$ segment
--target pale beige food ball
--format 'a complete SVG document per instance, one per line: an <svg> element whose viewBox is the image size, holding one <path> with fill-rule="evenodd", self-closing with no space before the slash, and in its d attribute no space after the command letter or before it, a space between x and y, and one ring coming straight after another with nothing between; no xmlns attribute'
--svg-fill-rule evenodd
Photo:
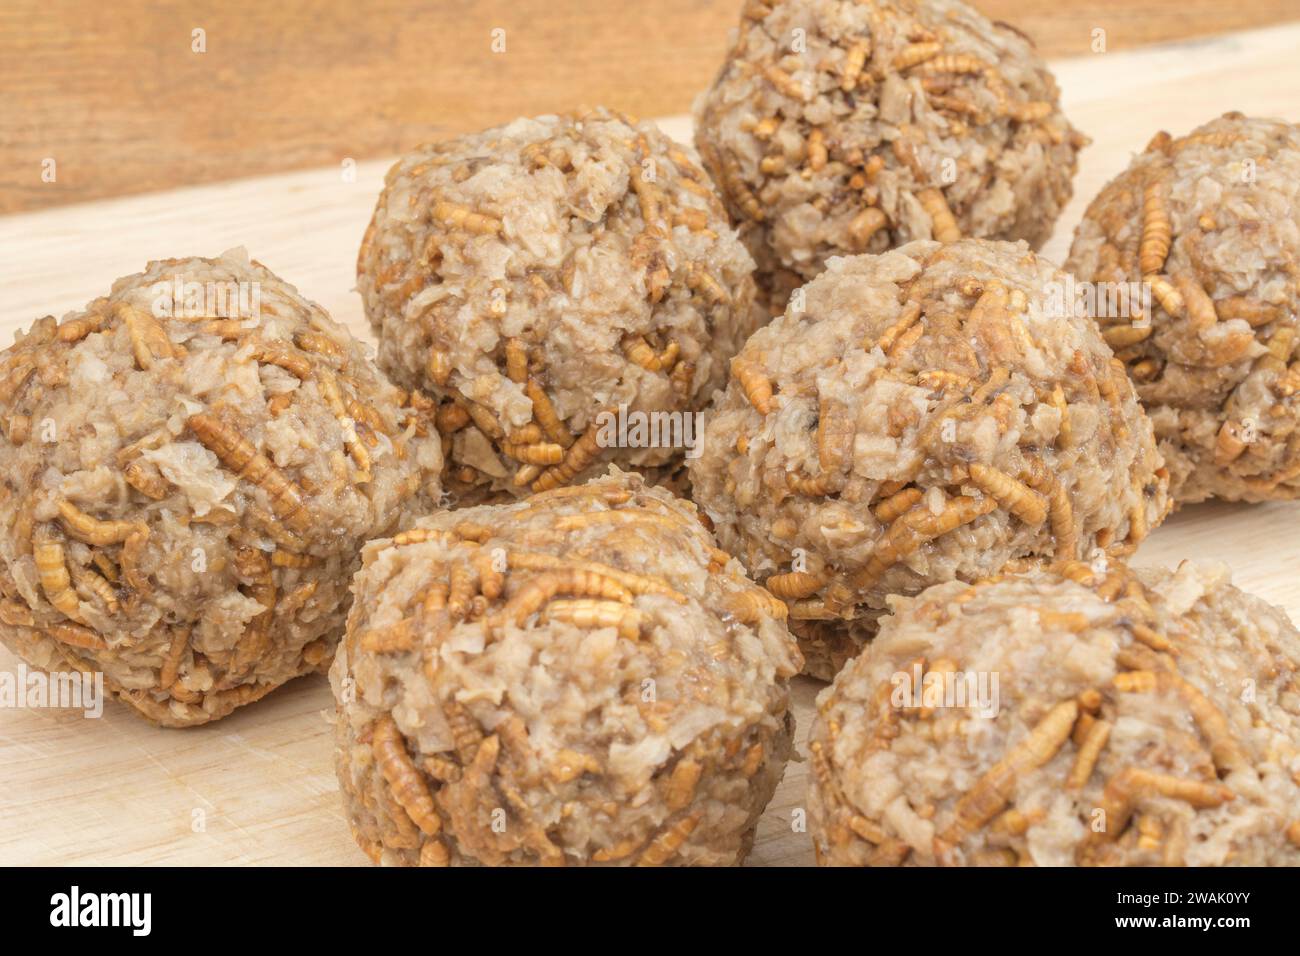
<svg viewBox="0 0 1300 956"><path fill-rule="evenodd" d="M345 643L330 674L337 701L337 768L347 816L358 845L377 863L433 865L733 865L743 860L792 749L788 681L800 668L799 654L783 622L784 607L747 579L739 563L717 549L692 505L616 469L584 485L541 493L523 502L463 509L420 520L411 531L367 547Z"/></svg>
<svg viewBox="0 0 1300 956"><path fill-rule="evenodd" d="M696 145L758 265L757 280L776 313L781 311L791 290L818 275L830 256L887 250L913 240L965 236L1025 240L1036 248L1045 242L1071 194L1078 151L1088 142L1061 113L1056 82L1028 38L1008 24L992 21L958 0L752 0L744 5L740 26L717 78L696 104Z"/></svg>
<svg viewBox="0 0 1300 956"><path fill-rule="evenodd" d="M1300 866L1300 636L1283 611L1231 586L1226 567L1184 564L1175 572L1075 565L967 586L956 582L935 586L913 599L898 599L875 640L820 696L810 739L809 823L819 862L825 865Z"/></svg>
<svg viewBox="0 0 1300 956"><path fill-rule="evenodd" d="M701 456L689 463L694 499L714 523L719 541L775 594L789 601L792 624L812 675L827 679L868 640L891 594L915 594L931 584L956 579L973 581L1015 566L1131 551L1168 512L1167 481L1148 422L1129 382L1078 301L1067 298L1068 277L1022 244L963 239L950 245L921 240L885 254L832 259L825 273L795 293L786 314L755 334L732 363L732 379L708 416Z"/></svg>
<svg viewBox="0 0 1300 956"><path fill-rule="evenodd" d="M350 603L349 585L366 539L393 532L440 500L441 447L432 425L379 372L360 343L288 284L237 249L218 258L156 261L61 322L44 317L0 355L0 639L30 664L52 671L103 672L106 689L149 720L168 726L188 726L219 718L299 675L328 666Z"/></svg>
<svg viewBox="0 0 1300 956"><path fill-rule="evenodd" d="M1094 198L1077 230L1067 268L1095 289L1093 312L1133 380L1151 418L1171 475L1171 492L1180 503L1215 497L1249 502L1300 496L1300 271L1300 126L1230 113L1176 139L1163 132Z"/></svg>
<svg viewBox="0 0 1300 956"><path fill-rule="evenodd" d="M450 462L446 482L456 504L508 499L599 475L609 462L671 477L694 438L689 419L725 381L727 362L763 316L754 306L753 262L733 231L710 181L689 154L649 123L638 123L605 109L515 121L505 126L422 147L403 158L389 173L358 258L358 284L370 322L379 337L379 363L402 386L428 388L442 403L438 418ZM626 421L655 415L671 427L652 434L601 432L604 412Z"/></svg>

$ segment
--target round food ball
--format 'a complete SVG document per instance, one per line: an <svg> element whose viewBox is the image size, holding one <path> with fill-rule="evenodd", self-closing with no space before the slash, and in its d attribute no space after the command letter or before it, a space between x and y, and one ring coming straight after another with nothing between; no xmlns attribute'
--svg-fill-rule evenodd
<svg viewBox="0 0 1300 956"><path fill-rule="evenodd" d="M1171 494L1182 503L1210 498L1252 501L1300 497L1300 360L1297 337L1300 308L1300 126L1230 113L1176 140L1164 132L1093 200L1077 230L1067 266L1081 281L1095 285L1093 312L1133 380L1151 418L1171 476Z"/></svg>
<svg viewBox="0 0 1300 956"><path fill-rule="evenodd" d="M950 240L960 235L1025 240L1036 248L1047 240L1071 193L1078 152L1088 141L1060 113L1056 83L1028 38L1007 24L992 21L958 0L919 0L903 3L864 3L853 0L779 0L747 4L734 42L713 85L696 103L696 145L758 265L757 280L778 313L790 291L821 272L829 256L886 250L916 239Z"/></svg>
<svg viewBox="0 0 1300 956"><path fill-rule="evenodd" d="M0 640L31 664L53 671L103 672L106 689L154 723L189 727L219 718L298 675L326 667L344 627L362 542L393 531L438 502L441 453L436 431L378 371L362 346L325 313L240 249L218 257L155 261L60 323L44 317L1 354L0 383Z"/></svg>
<svg viewBox="0 0 1300 956"><path fill-rule="evenodd" d="M1231 586L1226 567L1183 564L1176 572L1076 565L967 586L954 582L936 586L914 599L899 599L874 642L821 693L810 739L809 824L820 863L829 865L1300 866L1300 636L1283 611Z"/></svg>
<svg viewBox="0 0 1300 956"><path fill-rule="evenodd" d="M613 468L608 476L510 504L463 509L420 520L410 532L367 546L345 645L330 673L337 700L337 769L354 838L375 862L430 865L730 865L742 861L792 748L788 680L800 667L799 654L781 619L785 607L747 580L739 563L717 549L691 505Z"/></svg>
<svg viewBox="0 0 1300 956"><path fill-rule="evenodd" d="M358 287L379 341L379 364L402 385L428 388L443 402L438 418L449 460L447 487L458 502L496 501L565 485L602 472L607 461L671 474L696 438L692 416L726 380L727 363L763 316L754 306L753 265L702 169L657 128L602 110L518 120L503 127L419 148L391 169L358 258Z"/></svg>
<svg viewBox="0 0 1300 956"><path fill-rule="evenodd" d="M695 500L714 522L719 542L791 607L792 628L800 639L810 674L827 679L869 638L890 594L915 594L931 584L954 579L976 580L1012 567L1093 554L1128 554L1168 512L1167 483L1150 427L1127 378L1078 302L1066 297L1067 276L1020 244L965 239L948 245L922 240L885 254L831 259L827 271L795 294L785 315L755 334L732 363L733 377L708 418L701 456L689 464Z"/></svg>

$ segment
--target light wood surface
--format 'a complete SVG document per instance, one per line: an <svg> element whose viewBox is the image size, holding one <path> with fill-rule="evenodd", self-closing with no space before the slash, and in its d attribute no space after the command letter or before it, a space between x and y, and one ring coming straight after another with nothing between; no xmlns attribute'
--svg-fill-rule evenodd
<svg viewBox="0 0 1300 956"><path fill-rule="evenodd" d="M0 709L0 863L213 863L364 864L365 859L352 843L342 816L332 765L329 688L323 678L305 678L212 726L186 731L156 730L112 704L100 720L84 720L78 713ZM116 277L141 269L149 257L215 254L238 243L362 335L366 334L353 284L354 255L388 162L362 163L355 183L342 182L335 168L0 218L1 336L46 313L59 315L104 292ZM1054 63L1072 119L1096 141L1084 154L1075 199L1047 251L1061 259L1083 204L1162 124L1179 133L1228 108L1300 120L1300 25L1153 50ZM1186 509L1157 530L1142 547L1137 563L1173 565L1186 557L1227 561L1238 584L1300 615L1300 502L1260 506L1202 505ZM804 804L805 764L794 762L761 823L751 865L810 864L808 836L791 831L792 811ZM797 680L794 697L802 742L818 683ZM689 134L685 119L663 123L678 138ZM0 670L14 671L18 661L0 649ZM195 831L195 811L201 811L205 828Z"/></svg>
<svg viewBox="0 0 1300 956"><path fill-rule="evenodd" d="M0 213L54 205L386 155L426 140L581 103L601 103L642 116L681 114L716 72L743 0L475 0L369 0L361 6L348 0L227 0L223 2L123 0L8 0L0 6ZM1047 57L1089 53L1097 30L1104 30L1108 50L1300 19L1297 0L974 0L990 17L1011 22L1034 38ZM56 182L42 182L42 160L56 160ZM504 30L505 50L493 52L493 30ZM195 52L195 30L202 30L204 52Z"/></svg>

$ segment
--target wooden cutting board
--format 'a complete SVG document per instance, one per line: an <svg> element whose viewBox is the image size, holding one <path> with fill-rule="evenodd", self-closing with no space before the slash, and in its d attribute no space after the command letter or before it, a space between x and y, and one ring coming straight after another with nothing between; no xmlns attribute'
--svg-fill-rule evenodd
<svg viewBox="0 0 1300 956"><path fill-rule="evenodd" d="M330 726L332 696L323 677L303 678L214 725L186 731L154 729L114 704L96 721L68 711L0 709L0 864L362 864L366 861L347 833L334 776ZM61 315L106 292L114 278L140 270L150 258L214 254L240 244L361 336L369 338L353 283L356 250L389 162L371 162L354 170L324 169L0 218L1 338L45 314ZM1100 54L1053 63L1071 120L1095 140L1083 156L1075 197L1046 252L1060 261L1085 203L1162 126L1177 134L1230 109L1300 121L1300 24L1132 52ZM1156 531L1141 548L1137 563L1172 565L1187 557L1227 561L1238 584L1300 615L1300 503L1238 506L1211 503L1185 509ZM808 835L791 832L792 811L804 804L805 763L792 763L760 826L750 865L808 865L813 861ZM801 743L820 683L799 679L794 693ZM673 136L688 138L689 121L679 117L662 123ZM0 648L0 670L15 671L18 659Z"/></svg>

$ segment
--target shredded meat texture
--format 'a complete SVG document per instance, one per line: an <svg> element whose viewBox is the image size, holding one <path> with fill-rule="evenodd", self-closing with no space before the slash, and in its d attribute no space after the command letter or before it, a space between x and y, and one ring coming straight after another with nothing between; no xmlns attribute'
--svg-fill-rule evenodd
<svg viewBox="0 0 1300 956"><path fill-rule="evenodd" d="M818 860L822 865L1298 866L1300 861L1300 636L1283 611L1231 586L1226 566L1185 563L1176 570L1130 570L1120 563L1093 562L1011 575L970 586L954 581L896 601L874 642L819 696L809 744L813 768L807 809Z"/></svg>
<svg viewBox="0 0 1300 956"><path fill-rule="evenodd" d="M772 312L780 313L791 290L819 274L830 256L884 251L917 239L951 241L960 236L1025 240L1036 249L1046 241L1071 194L1078 153L1088 142L1061 114L1056 82L1026 36L955 0L752 0L744 6L739 30L715 81L696 103L696 146L758 266L756 277Z"/></svg>
<svg viewBox="0 0 1300 956"><path fill-rule="evenodd" d="M709 414L701 456L689 463L694 499L714 523L719 542L790 606L792 628L801 639L809 673L827 680L869 638L890 594L915 594L931 584L957 579L973 581L1007 569L1099 554L1127 555L1168 512L1167 480L1149 423L1130 384L1061 272L1021 244L963 239L948 245L922 240L885 254L832 259L825 273L795 293L786 314L755 334L733 362L733 377Z"/></svg>
<svg viewBox="0 0 1300 956"><path fill-rule="evenodd" d="M110 293L60 321L43 317L0 355L0 640L35 667L104 673L106 688L151 722L188 727L221 717L296 676L326 667L342 633L362 542L398 529L439 502L442 459L431 408L386 382L361 345L320 309L239 249L215 259L165 259L115 283Z"/></svg>
<svg viewBox="0 0 1300 956"><path fill-rule="evenodd" d="M1300 496L1300 359L1297 341L1300 287L1300 126L1231 112L1177 139L1162 131L1092 202L1077 230L1067 267L1097 290L1093 312L1132 378L1152 420L1171 475L1172 493L1181 504L1213 497L1249 502Z"/></svg>
<svg viewBox="0 0 1300 956"><path fill-rule="evenodd" d="M515 503L473 507L422 519L407 533L366 546L346 641L330 673L337 700L337 768L348 818L358 844L377 863L412 865L729 865L741 862L792 749L788 683L801 665L779 601L747 579L739 563L717 549L692 505L613 468L607 476Z"/></svg>
<svg viewBox="0 0 1300 956"><path fill-rule="evenodd" d="M402 386L428 388L442 403L438 419L448 454L447 488L460 505L506 500L599 475L610 461L666 478L678 471L690 436L675 430L665 439L612 442L597 436L602 413L657 415L677 429L725 382L728 361L764 316L754 303L753 262L731 227L713 186L688 149L672 142L653 125L601 110L518 120L502 127L418 148L390 171L358 258L358 287L379 342L379 364Z"/></svg>

